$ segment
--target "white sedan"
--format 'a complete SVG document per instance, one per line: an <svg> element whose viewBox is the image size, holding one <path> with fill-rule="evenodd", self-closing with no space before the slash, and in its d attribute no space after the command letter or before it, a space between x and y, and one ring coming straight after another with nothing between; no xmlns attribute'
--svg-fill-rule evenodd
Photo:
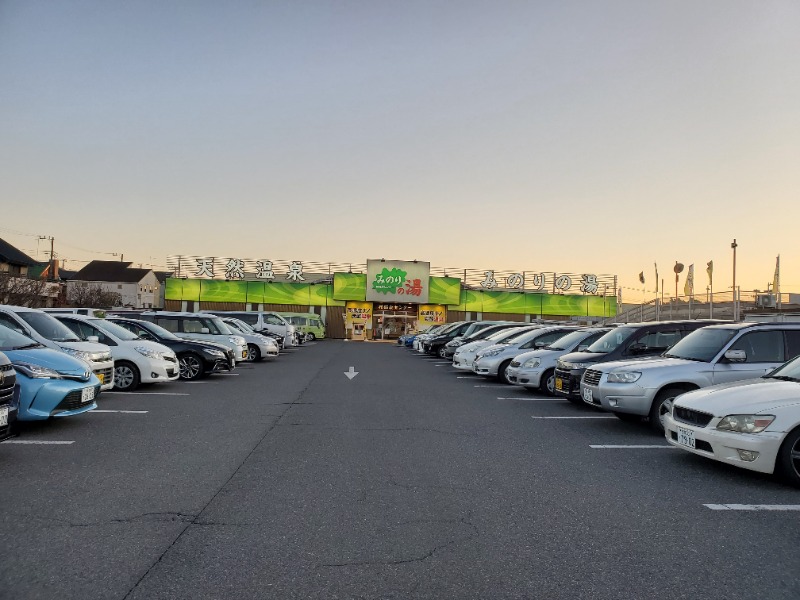
<svg viewBox="0 0 800 600"><path fill-rule="evenodd" d="M800 357L796 357L767 375L757 379L718 385L689 392L678 397L668 409L665 421L666 440L675 447L722 462L758 472L781 475L791 484L800 487Z"/></svg>

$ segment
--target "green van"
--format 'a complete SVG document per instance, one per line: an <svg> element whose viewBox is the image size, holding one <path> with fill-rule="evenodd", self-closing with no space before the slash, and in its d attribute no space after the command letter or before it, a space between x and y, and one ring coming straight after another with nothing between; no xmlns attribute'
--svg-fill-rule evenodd
<svg viewBox="0 0 800 600"><path fill-rule="evenodd" d="M282 312L278 313L288 322L293 325L298 331L306 334L306 340L324 339L325 335L325 326L321 319L320 315L313 313L303 313Z"/></svg>

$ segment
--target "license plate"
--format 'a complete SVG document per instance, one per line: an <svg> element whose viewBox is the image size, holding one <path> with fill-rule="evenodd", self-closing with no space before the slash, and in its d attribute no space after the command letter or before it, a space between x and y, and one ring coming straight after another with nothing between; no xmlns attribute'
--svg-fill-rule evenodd
<svg viewBox="0 0 800 600"><path fill-rule="evenodd" d="M695 436L693 431L680 427L678 427L677 436L677 442L681 445L694 449L695 447Z"/></svg>
<svg viewBox="0 0 800 600"><path fill-rule="evenodd" d="M555 381L555 389L560 390L564 389L563 388L563 380L559 378L556 378Z"/></svg>
<svg viewBox="0 0 800 600"><path fill-rule="evenodd" d="M247 357L247 352L246 350L242 352L242 359L246 359Z"/></svg>
<svg viewBox="0 0 800 600"><path fill-rule="evenodd" d="M588 403L593 403L593 392L591 389L587 388L583 388L582 393L583 400Z"/></svg>
<svg viewBox="0 0 800 600"><path fill-rule="evenodd" d="M8 420L9 408L4 406L5 407L0 407L0 426L5 426L8 424Z"/></svg>
<svg viewBox="0 0 800 600"><path fill-rule="evenodd" d="M88 387L81 390L81 403L85 403L93 400L95 396L95 387Z"/></svg>
<svg viewBox="0 0 800 600"><path fill-rule="evenodd" d="M104 374L102 373L97 373L96 375L100 381L101 385L105 383Z"/></svg>

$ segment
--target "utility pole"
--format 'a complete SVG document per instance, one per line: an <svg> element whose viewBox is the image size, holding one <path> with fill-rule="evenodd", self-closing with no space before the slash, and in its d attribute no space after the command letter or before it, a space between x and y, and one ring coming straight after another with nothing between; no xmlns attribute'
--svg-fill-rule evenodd
<svg viewBox="0 0 800 600"><path fill-rule="evenodd" d="M736 283L736 250L738 246L735 238L730 246L733 250L733 287L732 285L733 293L733 318L734 322L738 322L738 303Z"/></svg>

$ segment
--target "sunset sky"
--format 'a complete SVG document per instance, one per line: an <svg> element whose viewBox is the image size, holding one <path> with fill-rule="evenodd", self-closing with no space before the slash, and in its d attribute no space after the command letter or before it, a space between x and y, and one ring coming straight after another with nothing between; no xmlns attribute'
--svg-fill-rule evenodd
<svg viewBox="0 0 800 600"><path fill-rule="evenodd" d="M36 236L54 236L56 251L74 269L93 259L124 258L161 268L170 254L363 263L367 258L420 259L437 266L618 274L625 299L640 300L639 271L644 271L648 290L654 286L654 262L674 292L673 263L695 264L696 290L705 292L707 260L715 261L715 291L732 285L732 239L738 242L737 282L744 289L766 289L781 254L782 291L800 293L800 59L800 2L789 0L386 2L3 0L0 4L0 237L42 260L49 245Z"/></svg>

